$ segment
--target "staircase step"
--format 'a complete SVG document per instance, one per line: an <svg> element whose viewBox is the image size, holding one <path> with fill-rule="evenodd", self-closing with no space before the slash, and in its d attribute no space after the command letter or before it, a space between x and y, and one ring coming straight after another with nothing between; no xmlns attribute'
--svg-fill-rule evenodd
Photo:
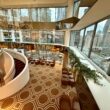
<svg viewBox="0 0 110 110"><path fill-rule="evenodd" d="M14 57L15 65L15 71L16 69L14 79L18 74L19 76L19 72L20 74L23 69L24 69L25 65L23 62L15 58Z"/></svg>

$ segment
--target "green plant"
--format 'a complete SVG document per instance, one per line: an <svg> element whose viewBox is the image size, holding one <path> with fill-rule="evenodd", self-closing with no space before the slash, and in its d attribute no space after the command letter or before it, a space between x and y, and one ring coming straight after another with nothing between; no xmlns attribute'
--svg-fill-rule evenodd
<svg viewBox="0 0 110 110"><path fill-rule="evenodd" d="M94 81L96 83L100 85L99 78L101 78L98 74L97 75L95 70L92 70L80 62L79 58L75 55L73 51L68 48L68 51L70 60L70 64L72 69L75 67L74 71L73 69L74 72L78 70L80 74L82 74L87 80L88 82L89 79Z"/></svg>
<svg viewBox="0 0 110 110"><path fill-rule="evenodd" d="M89 79L93 80L95 83L100 84L99 82L99 78L101 78L98 74L97 75L95 70L92 70L86 66L82 64L80 66L80 73L85 76L88 81Z"/></svg>

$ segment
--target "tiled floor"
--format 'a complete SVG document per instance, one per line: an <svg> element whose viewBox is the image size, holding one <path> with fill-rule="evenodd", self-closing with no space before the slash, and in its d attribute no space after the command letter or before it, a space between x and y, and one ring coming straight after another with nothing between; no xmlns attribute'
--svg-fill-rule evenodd
<svg viewBox="0 0 110 110"><path fill-rule="evenodd" d="M30 71L30 79L27 85L20 91L14 95L4 100L0 101L0 110L58 110L59 108L59 99L62 94L64 92L72 97L75 97L73 96L77 95L75 87L71 88L70 86L62 86L61 83L61 73L62 65L58 64L55 65L55 67L52 67L44 65L37 65L31 64L29 65ZM80 110L78 101L75 105L76 110ZM8 93L8 90L7 91Z"/></svg>

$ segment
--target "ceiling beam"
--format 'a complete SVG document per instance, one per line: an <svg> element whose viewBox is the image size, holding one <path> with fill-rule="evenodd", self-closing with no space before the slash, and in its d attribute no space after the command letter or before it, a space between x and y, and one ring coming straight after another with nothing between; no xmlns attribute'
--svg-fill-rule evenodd
<svg viewBox="0 0 110 110"><path fill-rule="evenodd" d="M98 0L81 0L80 5L80 7L89 7L93 6L96 2Z"/></svg>
<svg viewBox="0 0 110 110"><path fill-rule="evenodd" d="M90 9L81 19L75 26L73 29L74 30L79 30L91 25L109 16L110 16L110 0L98 0Z"/></svg>
<svg viewBox="0 0 110 110"><path fill-rule="evenodd" d="M58 22L65 23L71 23L75 24L80 20L76 17L72 17L65 19L55 22L58 23Z"/></svg>
<svg viewBox="0 0 110 110"><path fill-rule="evenodd" d="M73 28L78 22L80 20L76 17L69 17L71 18L64 19L56 22L56 30L69 29Z"/></svg>
<svg viewBox="0 0 110 110"><path fill-rule="evenodd" d="M20 28L23 29L23 28L26 29L24 28L29 29L46 29L44 30L49 29L55 29L55 23L53 22L23 22L25 23L20 23Z"/></svg>
<svg viewBox="0 0 110 110"><path fill-rule="evenodd" d="M67 6L68 4L68 0L7 0L3 1L5 0L0 0L0 8L25 8L40 7L52 7Z"/></svg>
<svg viewBox="0 0 110 110"><path fill-rule="evenodd" d="M38 29L38 30L42 29L47 30L51 30L56 28L56 26L55 22L22 22L24 23L15 22L14 24L11 22L9 23L5 21L1 21L3 22L0 22L0 27L3 29L12 29L16 30L23 29L30 29L34 30Z"/></svg>

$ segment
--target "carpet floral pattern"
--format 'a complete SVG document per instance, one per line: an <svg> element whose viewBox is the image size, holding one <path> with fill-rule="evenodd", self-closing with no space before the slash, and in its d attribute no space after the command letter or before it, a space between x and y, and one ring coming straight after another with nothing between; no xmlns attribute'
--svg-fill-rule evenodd
<svg viewBox="0 0 110 110"><path fill-rule="evenodd" d="M72 97L74 97L74 95L77 95L75 87L71 88L70 86L62 86L61 83L61 73L62 65L58 64L55 65L55 67L52 67L44 65L37 65L31 64L29 65L30 71L30 79L27 85L20 91L14 95L8 98L1 101L0 102L0 110L58 110L59 108L59 99L60 97L64 92ZM77 110L81 110L79 108L79 103L75 103L76 105Z"/></svg>

